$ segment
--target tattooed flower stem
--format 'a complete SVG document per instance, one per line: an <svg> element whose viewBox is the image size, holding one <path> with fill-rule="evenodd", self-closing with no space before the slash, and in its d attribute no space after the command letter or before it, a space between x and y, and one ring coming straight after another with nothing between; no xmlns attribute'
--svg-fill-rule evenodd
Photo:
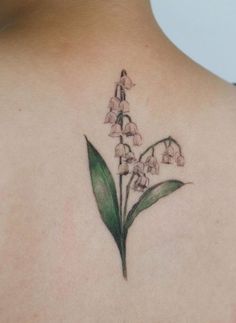
<svg viewBox="0 0 236 323"><path fill-rule="evenodd" d="M122 212L123 202L123 188L122 190L123 182L123 175L119 175L119 195L120 193L119 198L120 210L120 214L121 230L123 227L123 216ZM123 144L123 138L124 137L120 136L120 143ZM119 165L123 164L122 163L122 157L120 157L119 160Z"/></svg>
<svg viewBox="0 0 236 323"><path fill-rule="evenodd" d="M126 187L126 195L124 209L124 218L126 221L127 212L128 202L130 190L131 185L133 180L135 176L134 172L133 174L132 172L132 176L131 176L129 181Z"/></svg>
<svg viewBox="0 0 236 323"><path fill-rule="evenodd" d="M115 90L114 97L118 97L118 92L119 84L116 84Z"/></svg>
<svg viewBox="0 0 236 323"><path fill-rule="evenodd" d="M126 114L123 114L122 112L118 114L116 122L118 123L122 122L124 118L127 118L129 122L132 122L132 120L130 116Z"/></svg>
<svg viewBox="0 0 236 323"><path fill-rule="evenodd" d="M178 147L180 154L182 153L181 148L181 147L177 141L170 136L166 138L165 138L161 140L160 140L147 148L141 155L140 153L139 161L141 161L143 157L148 151L152 149L152 152L154 148L160 144L163 143L165 144L165 147L167 147L167 142L169 142L169 144L173 143Z"/></svg>
<svg viewBox="0 0 236 323"><path fill-rule="evenodd" d="M182 150L180 145L175 139L170 136L169 139L169 144L173 143L178 147L180 155L181 153L182 155Z"/></svg>
<svg viewBox="0 0 236 323"><path fill-rule="evenodd" d="M125 143L124 146L126 146L128 148L129 152L132 152L130 145Z"/></svg>
<svg viewBox="0 0 236 323"><path fill-rule="evenodd" d="M123 276L127 281L127 273L126 256L126 233L124 232L122 233L121 242L121 248L120 252L122 264L122 270Z"/></svg>

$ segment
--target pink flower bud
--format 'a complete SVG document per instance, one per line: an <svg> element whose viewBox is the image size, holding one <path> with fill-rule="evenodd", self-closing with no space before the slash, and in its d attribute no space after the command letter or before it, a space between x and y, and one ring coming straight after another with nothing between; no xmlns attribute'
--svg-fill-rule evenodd
<svg viewBox="0 0 236 323"><path fill-rule="evenodd" d="M176 162L177 166L183 167L185 165L185 161L183 156L181 155L180 155L176 158Z"/></svg>
<svg viewBox="0 0 236 323"><path fill-rule="evenodd" d="M132 82L131 78L126 75L125 74L122 78L121 76L120 83L125 89L129 90L134 86L136 85Z"/></svg>
<svg viewBox="0 0 236 323"><path fill-rule="evenodd" d="M136 181L135 180L134 186L135 187L133 187L135 191L142 192L149 186L149 178L145 175L141 175L141 177L140 175Z"/></svg>
<svg viewBox="0 0 236 323"><path fill-rule="evenodd" d="M119 175L125 175L129 174L129 165L127 163L123 163L119 165L118 170Z"/></svg>
<svg viewBox="0 0 236 323"><path fill-rule="evenodd" d="M105 117L104 123L109 123L114 124L116 121L117 117L115 113L111 111L107 113Z"/></svg>
<svg viewBox="0 0 236 323"><path fill-rule="evenodd" d="M142 145L143 139L142 141L142 136L138 133L136 133L133 138L133 144L134 146L138 146Z"/></svg>
<svg viewBox="0 0 236 323"><path fill-rule="evenodd" d="M127 148L128 149L124 144L120 143L121 144L116 145L115 150L115 157L125 157L127 152Z"/></svg>
<svg viewBox="0 0 236 323"><path fill-rule="evenodd" d="M129 102L125 100L122 100L120 103L119 107L119 111L121 111L125 113L129 112L130 111L129 106L130 108Z"/></svg>
<svg viewBox="0 0 236 323"><path fill-rule="evenodd" d="M125 158L125 159L127 163L131 163L135 161L136 161L136 159L134 153L130 151L131 152L126 153Z"/></svg>
<svg viewBox="0 0 236 323"><path fill-rule="evenodd" d="M120 99L116 97L112 97L109 102L108 108L113 111L119 111Z"/></svg>
<svg viewBox="0 0 236 323"><path fill-rule="evenodd" d="M130 122L126 124L123 132L126 136L132 136L136 134L137 132L137 125L135 123L131 122Z"/></svg>
<svg viewBox="0 0 236 323"><path fill-rule="evenodd" d="M151 175L155 175L159 174L159 165L157 160L156 157L152 156L148 156L146 160L145 164L147 167L147 172L153 174Z"/></svg>
<svg viewBox="0 0 236 323"><path fill-rule="evenodd" d="M137 162L134 167L133 169L133 173L138 174L143 174L144 172L145 164L142 162Z"/></svg>
<svg viewBox="0 0 236 323"><path fill-rule="evenodd" d="M111 130L109 136L114 137L118 137L122 135L122 132L120 124L116 123L111 126Z"/></svg>

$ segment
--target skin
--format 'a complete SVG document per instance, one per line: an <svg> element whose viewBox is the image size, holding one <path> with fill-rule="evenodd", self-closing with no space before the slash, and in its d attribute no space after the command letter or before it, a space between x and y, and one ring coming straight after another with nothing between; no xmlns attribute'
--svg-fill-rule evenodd
<svg viewBox="0 0 236 323"><path fill-rule="evenodd" d="M235 229L236 149L234 143L236 135L235 120L236 92L234 87L216 77L193 62L177 49L165 36L154 20L148 1L144 0L42 1L3 1L0 14L1 25L0 42L0 145L1 149L0 210L0 321L12 323L54 322L149 323L236 323L236 240ZM84 134L92 141L107 161L113 173L117 174L117 165L113 157L116 140L108 137L109 128L103 124L108 102L122 68L126 68L136 85L128 94L133 118L137 123L144 140L143 149L156 140L171 135L181 143L186 160L186 166L182 168L163 166L158 180L175 178L194 183L163 200L138 217L130 231L128 245L128 283L123 280L120 269L120 261L115 244L100 219L92 192L90 183Z"/></svg>

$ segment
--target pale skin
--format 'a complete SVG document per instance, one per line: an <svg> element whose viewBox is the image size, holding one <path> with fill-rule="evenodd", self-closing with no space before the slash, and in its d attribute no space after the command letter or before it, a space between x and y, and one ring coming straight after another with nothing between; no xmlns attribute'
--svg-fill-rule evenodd
<svg viewBox="0 0 236 323"><path fill-rule="evenodd" d="M236 237L235 230L236 150L235 146L236 130L236 89L200 67L175 48L163 34L152 16L149 2L145 0L93 1L45 1L2 1L0 17L2 29L0 36L0 145L1 149L0 212L0 321L12 323L90 322L107 323L236 323ZM117 249L109 233L101 222L90 184L85 141L83 135L87 135L100 150L113 172L117 172L113 157L114 141L107 136L108 130L103 122L108 100L113 93L114 83L122 68L126 68L136 85L128 97L144 140L144 146L169 135L180 141L187 161L184 168L163 167L158 180L173 177L195 183L178 191L136 219L129 236L128 249L129 280L123 281Z"/></svg>

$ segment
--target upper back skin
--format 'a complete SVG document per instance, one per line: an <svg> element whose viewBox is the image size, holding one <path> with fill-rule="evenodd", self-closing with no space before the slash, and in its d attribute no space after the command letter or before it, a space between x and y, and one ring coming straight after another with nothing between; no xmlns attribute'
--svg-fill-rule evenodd
<svg viewBox="0 0 236 323"><path fill-rule="evenodd" d="M17 24L3 30L0 35L0 198L0 323L49 323L53 322L78 323L236 323L236 238L235 231L236 149L235 145L236 129L236 91L234 87L219 79L194 63L177 50L162 34L141 35L137 32L116 42L113 37L102 38L98 30L86 35L79 33L77 38L69 36L69 27L49 25L46 31L36 24L35 34L23 25L19 29ZM186 162L185 168L162 166L158 181L175 178L191 183L159 202L137 218L129 233L127 251L128 281L124 280L121 273L119 253L111 235L106 229L99 215L91 186L85 138L85 134L104 157L113 173L117 174L117 164L114 160L114 146L118 141L108 136L110 128L103 123L109 98L113 95L114 85L124 67L136 85L127 93L132 115L142 134L144 148L154 141L171 135L181 143ZM49 14L44 21L53 19Z"/></svg>

